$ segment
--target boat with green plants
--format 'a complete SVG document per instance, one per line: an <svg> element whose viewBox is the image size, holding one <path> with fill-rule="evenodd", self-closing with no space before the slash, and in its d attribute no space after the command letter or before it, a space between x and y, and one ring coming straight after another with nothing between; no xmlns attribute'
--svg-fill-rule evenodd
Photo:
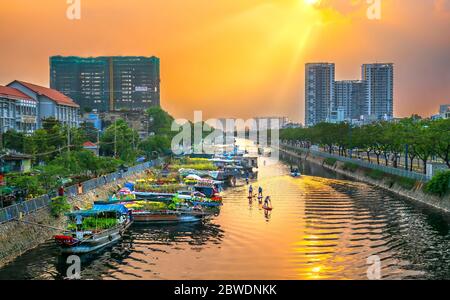
<svg viewBox="0 0 450 300"><path fill-rule="evenodd" d="M169 223L192 222L197 222L208 218L217 213L216 211L210 211L201 207L193 205L193 204L182 199L174 198L170 203L150 201L136 201L123 203L132 213L133 219L135 223Z"/></svg>
<svg viewBox="0 0 450 300"><path fill-rule="evenodd" d="M54 240L59 247L62 253L77 254L81 254L95 251L112 244L120 239L125 231L133 222L130 211L123 205L119 204L94 204L93 209L73 211L67 214L69 222L67 229L63 235L58 235L54 236Z"/></svg>

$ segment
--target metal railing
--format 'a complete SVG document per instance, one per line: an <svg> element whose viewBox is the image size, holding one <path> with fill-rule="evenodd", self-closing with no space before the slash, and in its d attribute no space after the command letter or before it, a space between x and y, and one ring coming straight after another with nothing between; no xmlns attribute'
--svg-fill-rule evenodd
<svg viewBox="0 0 450 300"><path fill-rule="evenodd" d="M315 150L295 147L285 144L280 145L285 148L289 149L293 151L300 151L306 153L308 152L316 156L324 158L329 158L358 165L358 166L370 169L378 170L386 173L398 176L409 178L420 181L426 182L430 180L430 179L427 175L409 171L404 169L391 167L390 166L380 165L372 163L362 160L350 158Z"/></svg>
<svg viewBox="0 0 450 300"><path fill-rule="evenodd" d="M52 198L56 196L56 192L51 192L51 193L4 208L0 209L0 224L5 223L26 215L33 213L42 208L47 207L50 203ZM104 185L114 182L119 179L125 178L135 174L139 173L160 163L160 160L155 160L132 167L128 168L127 172L120 171L102 176L82 183L83 193L86 193ZM78 186L76 185L65 188L65 194L70 197L76 196L78 193Z"/></svg>

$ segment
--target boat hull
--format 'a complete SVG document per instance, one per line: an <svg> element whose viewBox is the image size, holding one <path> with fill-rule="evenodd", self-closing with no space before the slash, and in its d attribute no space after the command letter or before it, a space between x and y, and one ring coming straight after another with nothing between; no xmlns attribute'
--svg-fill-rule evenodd
<svg viewBox="0 0 450 300"><path fill-rule="evenodd" d="M198 206L211 207L219 207L223 205L221 202L204 202L192 201L192 204L197 206L198 204Z"/></svg>
<svg viewBox="0 0 450 300"><path fill-rule="evenodd" d="M170 202L175 195L176 194L167 193L163 193L139 192L135 192L136 200L149 200L157 202Z"/></svg>
<svg viewBox="0 0 450 300"><path fill-rule="evenodd" d="M133 219L135 223L178 223L195 222L199 222L206 216L202 214L195 214L172 212L169 211L165 212L153 212L141 211L139 212L133 212Z"/></svg>
<svg viewBox="0 0 450 300"><path fill-rule="evenodd" d="M100 233L96 234L92 237L88 239L82 240L78 243L74 245L68 246L60 245L60 249L61 253L68 254L82 254L92 252L108 246L118 241L122 236L125 231L133 222L126 223L126 225L110 229Z"/></svg>

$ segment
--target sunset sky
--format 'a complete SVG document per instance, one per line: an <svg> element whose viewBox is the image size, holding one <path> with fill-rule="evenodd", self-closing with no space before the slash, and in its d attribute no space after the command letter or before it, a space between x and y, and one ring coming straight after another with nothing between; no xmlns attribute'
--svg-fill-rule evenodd
<svg viewBox="0 0 450 300"><path fill-rule="evenodd" d="M102 55L154 55L161 58L162 106L176 117L193 118L193 110L203 110L205 117L222 117L287 116L294 120L304 122L304 66L306 62L325 61L336 62L336 79L359 79L361 63L390 62L395 63L395 115L401 117L417 113L428 116L437 112L439 104L450 103L450 0L382 0L381 20L369 20L366 15L368 5L366 0L323 0L317 5L310 5L301 0L82 0L81 20L66 19L67 0L0 0L0 86L19 79L49 86L49 55L97 56Z"/></svg>

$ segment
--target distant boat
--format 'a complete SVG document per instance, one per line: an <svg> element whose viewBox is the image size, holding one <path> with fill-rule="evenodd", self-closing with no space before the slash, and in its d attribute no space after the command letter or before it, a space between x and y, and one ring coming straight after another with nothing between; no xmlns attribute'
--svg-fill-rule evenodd
<svg viewBox="0 0 450 300"><path fill-rule="evenodd" d="M300 170L299 172L299 168L297 167L291 167L291 176L295 178L300 177L302 176Z"/></svg>

